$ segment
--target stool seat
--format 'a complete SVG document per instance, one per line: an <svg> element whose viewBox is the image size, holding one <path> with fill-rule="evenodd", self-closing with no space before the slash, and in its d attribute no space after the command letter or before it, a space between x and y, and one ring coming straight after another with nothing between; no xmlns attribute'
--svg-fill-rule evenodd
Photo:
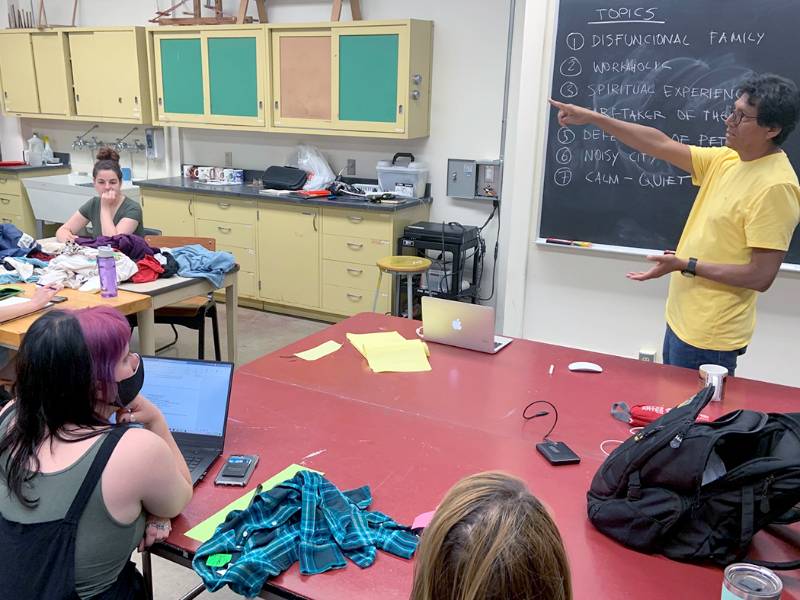
<svg viewBox="0 0 800 600"><path fill-rule="evenodd" d="M410 273L417 273L427 271L432 264L431 260L423 257L407 256L388 256L377 261L377 265L383 272Z"/></svg>
<svg viewBox="0 0 800 600"><path fill-rule="evenodd" d="M412 279L415 274L420 273L426 273L433 263L429 258L407 255L397 255L393 256L388 256L378 260L376 263L379 269L379 275L373 303L373 313L376 309L383 273L396 274L401 277L406 275L407 295L407 317L413 320L412 283Z"/></svg>

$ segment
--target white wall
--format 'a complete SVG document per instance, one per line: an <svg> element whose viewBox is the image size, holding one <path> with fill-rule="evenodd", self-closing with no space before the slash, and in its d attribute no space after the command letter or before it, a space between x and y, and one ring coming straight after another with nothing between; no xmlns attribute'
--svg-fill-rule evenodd
<svg viewBox="0 0 800 600"><path fill-rule="evenodd" d="M296 143L305 142L319 146L336 172L344 167L348 158L355 158L357 176L376 178L376 162L400 151L412 152L418 160L428 163L434 200L430 220L482 225L490 213L492 204L446 198L446 158L498 158L499 152L509 2L408 0L401 2L390 0L366 0L361 3L364 19L416 18L434 21L434 38L430 137L418 140L405 141L339 137L255 133L192 129L180 129L180 155L174 160L195 164L224 165L224 152L233 152L233 165L241 168L262 169L271 164L285 164ZM105 0L80 0L77 26L112 25L145 25L155 14L153 2L114 3L113 12ZM305 22L330 20L330 1L270 0L267 5L270 22ZM75 136L90 127L92 123L23 119L20 137L26 140L34 130L50 135L56 150L68 151ZM19 154L22 147L19 135L14 135L17 119L0 117L0 140L4 154L13 159L11 147ZM169 170L164 161L145 162L141 155L134 155L133 179L179 174ZM496 219L485 231L488 249L482 296L488 296L491 285L491 262L496 230ZM49 23L70 23L72 2L51 3L47 4ZM103 125L91 134L106 142L122 135L131 127ZM92 170L91 154L85 150L73 153L74 171ZM223 7L228 14L234 14L239 0L226 0ZM5 19L7 0L0 0L0 18ZM343 19L350 19L349 3L344 2ZM98 73L98 77L113 77L111 65L108 72ZM170 0L159 0L163 9L171 4ZM130 156L122 156L123 167L130 161ZM141 129L128 139L142 135ZM249 14L256 14L251 2ZM518 14L525 9L522 1Z"/></svg>
<svg viewBox="0 0 800 600"><path fill-rule="evenodd" d="M527 3L524 24L524 46L522 50L518 122L516 144L510 149L518 169L512 188L505 191L514 197L509 245L504 304L504 329L506 333L543 341L633 357L644 347L660 349L665 325L663 315L667 289L666 279L640 283L628 281L623 275L630 270L641 270L645 265L642 259L566 249L544 248L536 245L543 165L542 154L548 108L546 104L550 83L556 0ZM760 298L756 332L747 354L740 359L737 375L796 386L800 385L800 346L797 342L800 278L795 274L782 273L768 292ZM522 165L533 165L529 175L522 175Z"/></svg>

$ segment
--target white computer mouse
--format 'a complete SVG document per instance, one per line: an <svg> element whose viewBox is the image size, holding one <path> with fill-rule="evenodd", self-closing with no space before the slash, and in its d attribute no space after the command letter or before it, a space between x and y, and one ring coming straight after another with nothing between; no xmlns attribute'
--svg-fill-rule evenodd
<svg viewBox="0 0 800 600"><path fill-rule="evenodd" d="M602 373L603 371L602 367L594 363L588 362L580 361L571 363L568 367L570 371L587 372L598 373Z"/></svg>

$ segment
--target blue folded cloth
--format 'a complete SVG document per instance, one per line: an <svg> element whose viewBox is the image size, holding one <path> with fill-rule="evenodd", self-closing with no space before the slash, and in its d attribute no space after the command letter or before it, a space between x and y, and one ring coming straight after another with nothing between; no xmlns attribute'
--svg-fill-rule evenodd
<svg viewBox="0 0 800 600"><path fill-rule="evenodd" d="M207 279L217 288L221 287L224 279L224 274L234 269L236 263L233 255L227 252L219 252L211 251L198 244L194 244L176 248L170 250L178 265L178 275L185 277L202 277Z"/></svg>

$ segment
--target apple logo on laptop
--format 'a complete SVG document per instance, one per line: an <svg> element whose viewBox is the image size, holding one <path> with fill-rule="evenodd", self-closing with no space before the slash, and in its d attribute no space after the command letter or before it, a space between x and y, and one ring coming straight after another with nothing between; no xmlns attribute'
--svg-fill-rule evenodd
<svg viewBox="0 0 800 600"><path fill-rule="evenodd" d="M463 328L462 327L461 319L457 318L452 321L452 327L454 331L459 331Z"/></svg>

